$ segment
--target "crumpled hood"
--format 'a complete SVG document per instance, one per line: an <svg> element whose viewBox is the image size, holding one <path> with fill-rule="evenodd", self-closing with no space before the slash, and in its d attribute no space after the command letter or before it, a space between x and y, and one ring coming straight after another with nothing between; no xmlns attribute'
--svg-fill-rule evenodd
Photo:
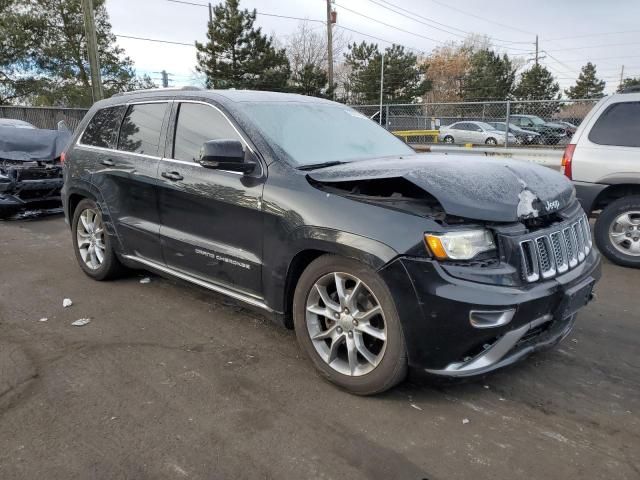
<svg viewBox="0 0 640 480"><path fill-rule="evenodd" d="M70 140L72 135L69 131L64 131L41 129L22 129L10 127L0 127L0 159L16 161L50 161L58 158Z"/></svg>
<svg viewBox="0 0 640 480"><path fill-rule="evenodd" d="M396 158L386 158L358 161L311 171L307 176L315 181L327 184L338 182L392 178L404 178L427 192L438 200L447 214L472 219L485 221L508 222L545 215L563 209L575 200L574 187L564 176L548 168L522 161L490 158L480 156L424 154Z"/></svg>

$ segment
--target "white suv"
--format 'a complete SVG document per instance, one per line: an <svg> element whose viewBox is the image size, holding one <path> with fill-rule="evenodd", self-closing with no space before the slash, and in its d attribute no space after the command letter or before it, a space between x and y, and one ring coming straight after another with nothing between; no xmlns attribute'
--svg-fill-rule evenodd
<svg viewBox="0 0 640 480"><path fill-rule="evenodd" d="M594 233L596 243L601 252L613 262L625 266L640 267L640 90L628 93L615 94L604 98L597 103L585 118L567 146L562 159L563 174L573 180L577 195L585 211L590 214L600 210Z"/></svg>

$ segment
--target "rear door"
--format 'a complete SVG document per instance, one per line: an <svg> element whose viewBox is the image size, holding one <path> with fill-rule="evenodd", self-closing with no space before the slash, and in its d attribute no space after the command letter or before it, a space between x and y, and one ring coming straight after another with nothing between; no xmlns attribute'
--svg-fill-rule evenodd
<svg viewBox="0 0 640 480"><path fill-rule="evenodd" d="M116 149L104 152L99 167L93 177L95 185L99 190L113 222L124 253L156 262L162 262L162 253L159 240L160 223L158 209L156 182L157 171L164 145L162 138L168 121L169 101L154 101L127 105L119 131Z"/></svg>
<svg viewBox="0 0 640 480"><path fill-rule="evenodd" d="M603 108L601 114L595 116L581 133L578 140L572 167L574 179L584 182L601 183L621 183L627 179L636 182L640 171L640 100L634 101L615 102Z"/></svg>
<svg viewBox="0 0 640 480"><path fill-rule="evenodd" d="M262 243L262 229L263 221L261 200L266 171L249 144L221 110L208 103L191 101L175 102L170 129L167 156L161 163L158 176L162 242L165 262L169 267L204 280L257 296L261 294ZM236 172L208 169L197 163L202 145L208 140L231 139L241 141L245 148L246 160L256 162L258 166L253 174L245 175Z"/></svg>

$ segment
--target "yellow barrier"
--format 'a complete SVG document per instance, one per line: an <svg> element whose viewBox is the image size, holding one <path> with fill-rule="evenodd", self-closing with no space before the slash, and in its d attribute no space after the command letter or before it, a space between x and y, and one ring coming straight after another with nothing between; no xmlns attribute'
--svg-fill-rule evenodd
<svg viewBox="0 0 640 480"><path fill-rule="evenodd" d="M439 131L437 130L402 130L400 131L392 131L393 134L404 139L405 142L408 143L408 138L411 137L422 136L433 137L433 143L438 143L438 139Z"/></svg>

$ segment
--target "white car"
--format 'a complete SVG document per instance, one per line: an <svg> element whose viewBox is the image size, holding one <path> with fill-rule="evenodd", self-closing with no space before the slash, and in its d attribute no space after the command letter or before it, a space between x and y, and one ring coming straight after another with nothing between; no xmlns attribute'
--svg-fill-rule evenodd
<svg viewBox="0 0 640 480"><path fill-rule="evenodd" d="M625 266L640 267L640 90L632 93L615 94L604 98L597 103L581 123L565 150L562 161L563 173L574 182L577 196L586 212L590 214L599 211L594 231L595 241L601 252L613 262Z"/></svg>
<svg viewBox="0 0 640 480"><path fill-rule="evenodd" d="M461 121L440 128L439 141L449 144L455 144L453 143L464 144L468 143L475 144L497 145L501 144L504 145L505 141L505 133L484 122L476 121ZM516 144L516 138L513 134L509 133L509 142Z"/></svg>

